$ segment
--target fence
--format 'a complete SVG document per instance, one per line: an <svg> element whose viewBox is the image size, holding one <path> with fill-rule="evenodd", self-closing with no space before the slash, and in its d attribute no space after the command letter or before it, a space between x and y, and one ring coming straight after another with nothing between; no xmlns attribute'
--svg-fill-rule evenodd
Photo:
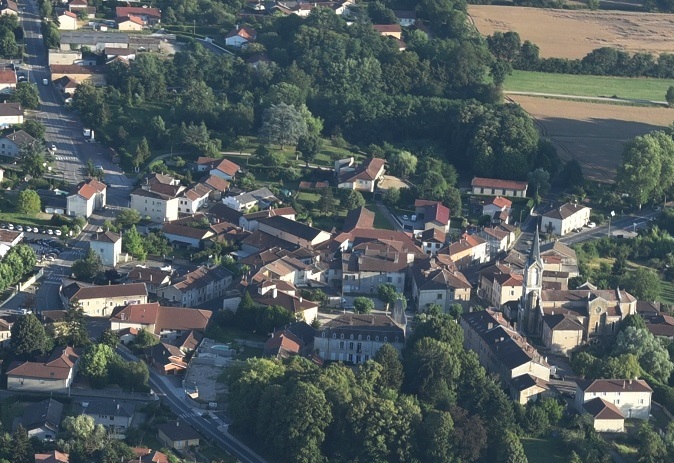
<svg viewBox="0 0 674 463"><path fill-rule="evenodd" d="M19 291L23 291L27 288L31 286L39 279L43 276L44 272L44 268L40 268L38 272L34 274L27 280L23 282L20 282L17 286L17 290Z"/></svg>

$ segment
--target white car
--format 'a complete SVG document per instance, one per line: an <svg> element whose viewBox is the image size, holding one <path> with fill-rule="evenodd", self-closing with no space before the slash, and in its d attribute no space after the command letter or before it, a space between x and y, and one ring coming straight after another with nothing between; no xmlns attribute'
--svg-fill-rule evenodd
<svg viewBox="0 0 674 463"><path fill-rule="evenodd" d="M56 145L52 143L50 147L50 150L54 152L58 151L57 150L57 149Z"/></svg>
<svg viewBox="0 0 674 463"><path fill-rule="evenodd" d="M47 232L48 235L53 235L54 233L55 232L51 229L48 229Z"/></svg>
<svg viewBox="0 0 674 463"><path fill-rule="evenodd" d="M590 222L587 224L588 228L595 228L596 226L597 225L593 222Z"/></svg>
<svg viewBox="0 0 674 463"><path fill-rule="evenodd" d="M55 229L55 235L57 236L61 236L62 234L61 230L57 229L56 231Z"/></svg>
<svg viewBox="0 0 674 463"><path fill-rule="evenodd" d="M26 226L25 229L26 232L31 232L33 231L31 227L30 226Z"/></svg>
<svg viewBox="0 0 674 463"><path fill-rule="evenodd" d="M402 215L402 217L404 220L408 220L409 219L408 215Z"/></svg>
<svg viewBox="0 0 674 463"><path fill-rule="evenodd" d="M20 225L19 224L16 228L17 231L23 231L23 227Z"/></svg>
<svg viewBox="0 0 674 463"><path fill-rule="evenodd" d="M14 228L15 228L13 224L8 224L8 229L10 230L14 230Z"/></svg>

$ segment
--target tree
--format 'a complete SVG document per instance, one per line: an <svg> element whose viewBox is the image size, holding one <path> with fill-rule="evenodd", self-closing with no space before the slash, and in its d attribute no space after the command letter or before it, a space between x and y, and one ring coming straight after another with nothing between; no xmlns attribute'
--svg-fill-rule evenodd
<svg viewBox="0 0 674 463"><path fill-rule="evenodd" d="M323 147L323 139L318 135L309 133L299 137L296 148L296 151L301 155L307 166L312 162Z"/></svg>
<svg viewBox="0 0 674 463"><path fill-rule="evenodd" d="M19 193L17 207L18 211L24 214L35 214L41 212L41 203L40 198L36 191L32 190L24 190Z"/></svg>
<svg viewBox="0 0 674 463"><path fill-rule="evenodd" d="M665 99L670 108L674 106L674 86L669 86L669 87L666 93Z"/></svg>
<svg viewBox="0 0 674 463"><path fill-rule="evenodd" d="M101 334L98 339L98 343L107 345L114 349L116 348L119 340L113 331L108 328L106 328Z"/></svg>
<svg viewBox="0 0 674 463"><path fill-rule="evenodd" d="M23 122L22 129L30 135L38 140L44 140L45 131L46 131L45 127L40 121L32 119L28 119Z"/></svg>
<svg viewBox="0 0 674 463"><path fill-rule="evenodd" d="M134 348L140 350L153 346L159 343L159 339L154 335L145 329L142 329L138 331L133 343Z"/></svg>
<svg viewBox="0 0 674 463"><path fill-rule="evenodd" d="M454 423L450 414L444 411L432 410L425 415L417 434L417 454L420 460L429 463L443 463L452 461L452 436L454 429Z"/></svg>
<svg viewBox="0 0 674 463"><path fill-rule="evenodd" d="M134 224L124 235L123 246L124 251L129 253L134 256L137 260L143 261L147 259L147 252L145 248L143 238L137 230Z"/></svg>
<svg viewBox="0 0 674 463"><path fill-rule="evenodd" d="M407 151L397 150L391 154L388 160L393 174L403 178L407 178L415 173L417 168L417 157Z"/></svg>
<svg viewBox="0 0 674 463"><path fill-rule="evenodd" d="M149 144L146 138L147 137L143 137L136 147L135 156L133 162L134 166L138 167L149 159L150 155L150 151Z"/></svg>
<svg viewBox="0 0 674 463"><path fill-rule="evenodd" d="M632 354L636 356L642 369L654 377L659 381L666 383L674 369L674 364L671 360L668 352L664 345L645 328L638 328L631 326L618 333L615 341L612 355L617 356L624 354Z"/></svg>
<svg viewBox="0 0 674 463"><path fill-rule="evenodd" d="M498 446L500 450L500 457L498 460L499 463L528 463L528 460L524 451L524 449L518 436L512 431L509 430L504 433Z"/></svg>
<svg viewBox="0 0 674 463"><path fill-rule="evenodd" d="M41 28L44 42L45 46L49 49L54 49L59 47L60 39L60 33L57 25L53 22L43 22ZM51 2L42 2L42 4L46 4Z"/></svg>
<svg viewBox="0 0 674 463"><path fill-rule="evenodd" d="M393 304L398 300L400 296L397 291L394 285L388 283L380 284L377 289L377 295L379 299L383 301L386 305L386 310L389 310L391 304Z"/></svg>
<svg viewBox="0 0 674 463"><path fill-rule="evenodd" d="M623 279L623 284L627 290L640 300L651 301L655 301L659 297L661 290L661 281L658 273L651 269L639 267L628 275L630 277Z"/></svg>
<svg viewBox="0 0 674 463"><path fill-rule="evenodd" d="M374 302L372 299L365 297L357 297L353 300L354 310L356 313L369 314L374 308Z"/></svg>
<svg viewBox="0 0 674 463"><path fill-rule="evenodd" d="M448 344L429 338L422 338L413 345L406 349L404 354L405 388L407 392L417 394L420 399L440 407L445 407L455 402L455 386L460 374L460 361L456 352L454 352Z"/></svg>
<svg viewBox="0 0 674 463"><path fill-rule="evenodd" d="M543 169L539 168L528 174L528 180L529 186L531 191L538 195L544 195L549 191L550 187L549 178L550 180L550 174Z"/></svg>
<svg viewBox="0 0 674 463"><path fill-rule="evenodd" d="M22 360L33 360L37 357L46 354L51 348L52 343L46 333L43 325L32 312L20 317L17 322L12 325L11 332L10 347L15 356Z"/></svg>
<svg viewBox="0 0 674 463"><path fill-rule="evenodd" d="M307 134L307 127L306 122L301 113L295 106L282 103L276 105L272 105L264 112L262 125L259 136L264 142L281 145L282 151L285 145L296 145L300 137Z"/></svg>
<svg viewBox="0 0 674 463"><path fill-rule="evenodd" d="M100 258L93 249L89 249L85 257L74 262L71 268L72 272L76 279L87 281L92 281L99 275L102 270L102 263Z"/></svg>
<svg viewBox="0 0 674 463"><path fill-rule="evenodd" d="M141 221L141 216L138 210L132 209L123 209L117 212L117 215L115 220L115 224L122 229L126 229L137 224Z"/></svg>
<svg viewBox="0 0 674 463"><path fill-rule="evenodd" d="M346 197L344 203L344 207L349 211L360 207L365 205L365 200L363 196L359 191L355 190L347 190Z"/></svg>
<svg viewBox="0 0 674 463"><path fill-rule="evenodd" d="M585 182L584 177L580 164L577 160L573 159L566 162L560 176L563 180L564 184L570 187L582 186Z"/></svg>
<svg viewBox="0 0 674 463"><path fill-rule="evenodd" d="M674 170L674 142L671 137L663 132L654 132L634 138L626 144L623 153L623 159L618 168L617 177L617 182L620 189L629 194L631 199L641 208L642 204L671 187L673 180L670 176Z"/></svg>
<svg viewBox="0 0 674 463"><path fill-rule="evenodd" d="M399 352L394 347L389 344L384 344L377 352L372 359L381 365L382 369L380 377L381 384L385 387L395 391L399 391L404 379L403 366L401 361Z"/></svg>
<svg viewBox="0 0 674 463"><path fill-rule="evenodd" d="M115 361L117 355L109 345L103 344L91 344L81 357L79 365L79 372L84 376L88 378L92 386L96 388L101 388L106 386L109 382L109 368L112 362Z"/></svg>
<svg viewBox="0 0 674 463"><path fill-rule="evenodd" d="M86 320L83 308L77 299L71 299L69 307L65 314L64 318L63 331L60 338L60 343L69 345L74 347L78 347L86 345L90 342L86 328Z"/></svg>
<svg viewBox="0 0 674 463"><path fill-rule="evenodd" d="M323 214L328 215L332 214L335 207L333 194L332 189L329 185L328 187L323 190L320 197L318 204L319 209Z"/></svg>
<svg viewBox="0 0 674 463"><path fill-rule="evenodd" d="M12 463L32 463L34 460L34 450L27 431L21 423L12 435Z"/></svg>
<svg viewBox="0 0 674 463"><path fill-rule="evenodd" d="M513 69L512 65L508 62L501 60L495 60L490 67L490 73L492 77L494 85L498 87L502 86L507 76L512 74Z"/></svg>
<svg viewBox="0 0 674 463"><path fill-rule="evenodd" d="M73 106L78 112L83 122L87 125L93 128L101 127L107 123L109 116L109 110L106 98L102 89L97 88L92 84L86 81L77 86L73 96Z"/></svg>
<svg viewBox="0 0 674 463"><path fill-rule="evenodd" d="M35 142L35 143L24 145L19 152L19 157L21 158L24 172L34 178L41 178L46 171L46 160L44 154L46 150L42 142Z"/></svg>
<svg viewBox="0 0 674 463"><path fill-rule="evenodd" d="M24 108L35 110L39 108L39 95L37 85L33 83L25 82L18 82L16 88L12 93L10 97L10 101L20 103Z"/></svg>
<svg viewBox="0 0 674 463"><path fill-rule="evenodd" d="M407 344L412 345L422 338L427 337L445 343L455 352L459 352L463 350L463 331L460 325L450 316L446 314L438 315L421 315L413 333L409 338Z"/></svg>

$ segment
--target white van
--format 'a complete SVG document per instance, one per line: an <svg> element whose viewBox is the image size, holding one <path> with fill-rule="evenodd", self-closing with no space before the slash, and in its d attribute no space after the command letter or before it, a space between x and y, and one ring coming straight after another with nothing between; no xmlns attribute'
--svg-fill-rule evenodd
<svg viewBox="0 0 674 463"><path fill-rule="evenodd" d="M43 85L47 86L49 84L49 80L46 78L42 80L43 84Z"/></svg>

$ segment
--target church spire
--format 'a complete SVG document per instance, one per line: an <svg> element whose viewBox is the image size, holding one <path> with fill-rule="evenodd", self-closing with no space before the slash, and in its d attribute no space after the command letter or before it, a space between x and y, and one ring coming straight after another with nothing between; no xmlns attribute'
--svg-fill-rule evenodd
<svg viewBox="0 0 674 463"><path fill-rule="evenodd" d="M532 264L541 260L540 253L540 249L539 230L537 225L536 228L532 246L529 257L528 264Z"/></svg>

